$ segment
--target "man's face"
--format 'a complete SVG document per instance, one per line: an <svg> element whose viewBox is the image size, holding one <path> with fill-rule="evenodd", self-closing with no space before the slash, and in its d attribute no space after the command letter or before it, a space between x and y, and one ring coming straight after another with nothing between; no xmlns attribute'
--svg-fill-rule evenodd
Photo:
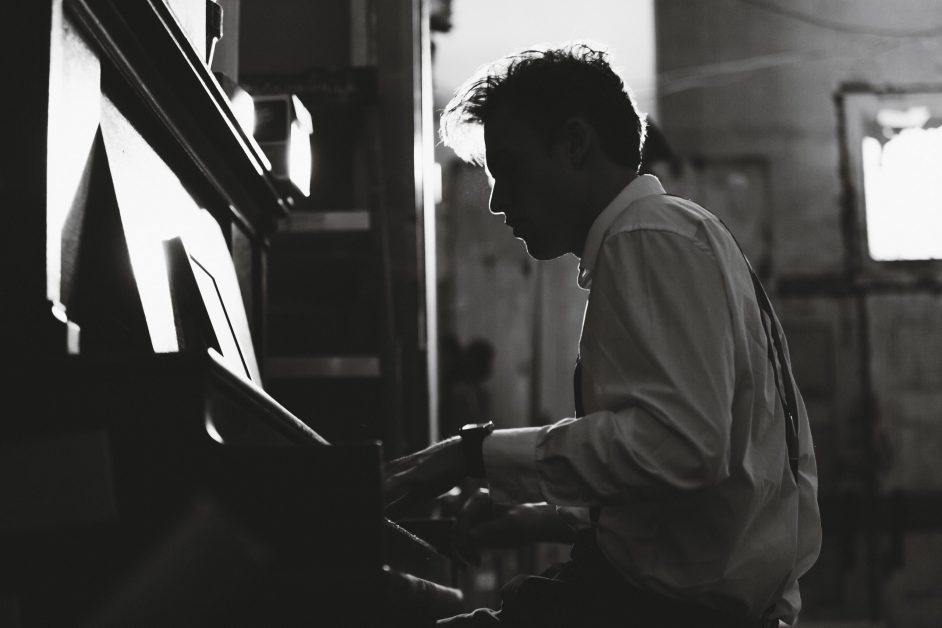
<svg viewBox="0 0 942 628"><path fill-rule="evenodd" d="M579 236L577 200L566 153L561 141L549 144L525 120L506 109L494 112L488 119L484 129L487 168L491 184L490 211L495 214L503 214L507 225L512 228L514 236L524 241L530 255L536 259L549 260L574 251L583 244L574 240L585 237L584 233Z"/></svg>

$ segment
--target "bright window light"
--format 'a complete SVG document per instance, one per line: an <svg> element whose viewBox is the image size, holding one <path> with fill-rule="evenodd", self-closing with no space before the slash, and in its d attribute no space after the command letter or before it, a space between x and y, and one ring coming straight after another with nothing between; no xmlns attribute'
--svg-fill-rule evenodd
<svg viewBox="0 0 942 628"><path fill-rule="evenodd" d="M931 118L925 107L914 107L904 110L884 109L878 113L861 145L869 252L872 259L880 261L923 260L942 259L942 133L942 122L937 118Z"/></svg>

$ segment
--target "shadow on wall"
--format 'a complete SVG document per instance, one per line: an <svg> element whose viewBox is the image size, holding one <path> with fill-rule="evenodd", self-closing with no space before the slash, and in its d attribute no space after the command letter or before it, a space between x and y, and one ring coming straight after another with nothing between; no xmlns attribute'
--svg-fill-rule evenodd
<svg viewBox="0 0 942 628"><path fill-rule="evenodd" d="M475 338L463 347L459 340L451 334L441 338L439 351L440 393L440 434L444 437L455 435L462 425L489 420L491 402L490 395L485 384L492 374L495 351L491 343L485 339Z"/></svg>

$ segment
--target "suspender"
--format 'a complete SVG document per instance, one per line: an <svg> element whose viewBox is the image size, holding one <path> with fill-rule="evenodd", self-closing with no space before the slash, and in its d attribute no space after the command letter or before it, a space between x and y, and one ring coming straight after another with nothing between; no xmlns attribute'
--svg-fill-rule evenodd
<svg viewBox="0 0 942 628"><path fill-rule="evenodd" d="M784 350L775 316L771 304L765 291L750 265L749 269L760 310L769 318L769 329L763 324L763 329L767 339L768 357L772 367L776 386L776 391L779 396L783 409L785 421L785 437L790 467L797 485L799 469L799 450L796 395L788 361ZM779 376L780 371L784 388L780 387ZM776 362L776 354L778 359L778 366Z"/></svg>
<svg viewBox="0 0 942 628"><path fill-rule="evenodd" d="M784 424L786 445L790 469L797 485L799 469L798 411L794 383L791 376L791 369L784 349L775 314L768 296L738 241L727 225L717 215L710 213L723 226L736 245L750 274L757 303L761 313L765 314L769 322L768 329L763 322L762 326L767 340L768 356L773 372L777 393L781 402L785 420ZM781 386L779 378L780 373L784 387ZM665 195L686 200L671 194Z"/></svg>
<svg viewBox="0 0 942 628"><path fill-rule="evenodd" d="M763 313L768 320L768 327L761 321L767 341L768 358L772 368L777 393L783 407L785 437L790 469L797 485L799 474L799 453L797 398L790 368L773 308L766 292L751 266L736 238L722 220L717 217L737 246L750 273L757 304L760 310L760 321ZM585 416L581 387L581 376L582 368L580 355L576 362L573 377L574 396L576 416ZM601 510L601 506L592 506L589 511L592 526L597 527Z"/></svg>

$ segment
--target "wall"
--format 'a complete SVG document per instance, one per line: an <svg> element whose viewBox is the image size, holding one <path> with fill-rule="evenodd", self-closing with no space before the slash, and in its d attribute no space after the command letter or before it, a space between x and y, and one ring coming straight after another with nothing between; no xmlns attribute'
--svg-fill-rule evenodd
<svg viewBox="0 0 942 628"><path fill-rule="evenodd" d="M889 626L937 626L942 612L942 575L937 560L942 541L939 517L942 466L936 453L942 445L938 391L942 386L942 354L932 349L940 343L938 289L861 290L847 279L849 238L842 225L841 149L835 93L845 83L903 86L942 83L942 12L934 0L793 0L789 2L758 0L660 0L656 5L659 109L661 126L675 151L709 169L716 161L745 158L768 164L768 206L755 209L768 215L770 276L792 347L796 377L809 405L819 463L826 542L820 560L803 585L808 619L858 618L884 622Z"/></svg>
<svg viewBox="0 0 942 628"><path fill-rule="evenodd" d="M832 96L840 84L849 82L911 84L939 82L942 41L939 37L883 37L846 32L806 23L762 9L740 0L664 0L657 3L658 76L660 120L673 146L686 154L732 155L753 154L768 157L773 169L773 206L775 217L775 259L781 274L817 274L841 271L844 247L841 237L838 168L837 118ZM811 0L775 4L853 29L915 31L942 21L937 2L930 0L832 0L826 3Z"/></svg>
<svg viewBox="0 0 942 628"><path fill-rule="evenodd" d="M240 20L242 27L240 35L240 73L248 75L280 74L287 75L303 73L314 67L345 67L351 64L351 39L350 2L346 0L318 0L314 2L242 0Z"/></svg>

